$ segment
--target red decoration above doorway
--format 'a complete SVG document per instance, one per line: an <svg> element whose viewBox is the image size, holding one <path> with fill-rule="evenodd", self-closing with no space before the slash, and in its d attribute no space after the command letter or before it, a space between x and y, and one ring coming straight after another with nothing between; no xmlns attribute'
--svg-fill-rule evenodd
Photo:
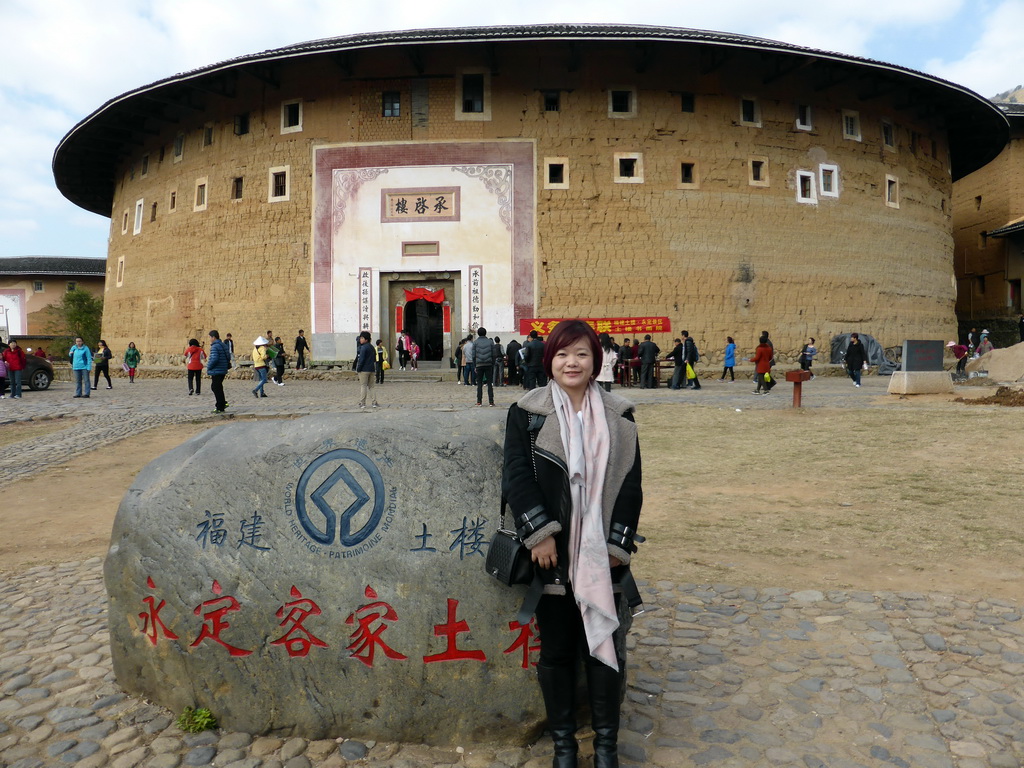
<svg viewBox="0 0 1024 768"><path fill-rule="evenodd" d="M430 291L424 287L419 287L411 291L405 290L406 301L409 302L419 299L424 299L429 302L440 304L444 302L444 289L439 289L435 291Z"/></svg>

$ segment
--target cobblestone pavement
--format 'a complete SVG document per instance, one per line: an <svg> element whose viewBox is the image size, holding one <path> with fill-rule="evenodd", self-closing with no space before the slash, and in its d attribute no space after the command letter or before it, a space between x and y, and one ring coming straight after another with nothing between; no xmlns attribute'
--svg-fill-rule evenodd
<svg viewBox="0 0 1024 768"><path fill-rule="evenodd" d="M893 765L932 768L1007 768L1024 764L1024 627L1020 605L1004 600L970 600L931 594L771 589L658 581L642 585L648 611L636 619L630 638L630 675L620 740L624 766L788 766L844 768ZM401 767L462 765L472 768L539 768L550 764L550 746L545 738L529 749L478 746L439 748L340 739L315 741L212 731L190 736L176 729L170 712L119 692L112 675L100 557L0 575L0 766L23 768L60 765L169 768L204 765L278 768L359 764ZM4 451L0 472L25 474L140 430L162 424L210 418L211 398L184 395L184 381L142 381L132 387L115 379L114 390L100 390L87 402L71 399L67 384L0 404L0 423L77 414L83 418L68 430L39 438L31 450ZM231 381L228 388L237 416L276 416L351 409L359 388L350 382L293 382L270 389L267 400L244 399L246 381ZM758 409L789 407L789 394L781 387L769 397L752 397L748 381L732 385L709 381L702 392L627 391L639 404L675 402ZM883 395L887 380L871 377L857 390L846 379L819 379L805 387L805 407L906 407ZM385 407L473 408L474 392L453 383L384 385L378 395ZM520 390L497 389L497 404L508 405Z"/></svg>

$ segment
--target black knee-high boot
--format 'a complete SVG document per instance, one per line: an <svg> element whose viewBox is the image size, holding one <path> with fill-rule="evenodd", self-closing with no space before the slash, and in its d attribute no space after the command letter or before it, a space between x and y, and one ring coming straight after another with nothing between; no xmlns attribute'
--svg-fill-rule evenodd
<svg viewBox="0 0 1024 768"><path fill-rule="evenodd" d="M592 726L595 733L593 744L594 748L594 768L618 768L617 740L620 720L620 702L622 679L622 664L619 671L590 658L586 667L590 705L592 716Z"/></svg>
<svg viewBox="0 0 1024 768"><path fill-rule="evenodd" d="M551 735L554 747L553 768L576 768L577 762L578 745L575 734L577 729L575 703L575 665L548 667L538 663L537 671L548 720L548 729Z"/></svg>

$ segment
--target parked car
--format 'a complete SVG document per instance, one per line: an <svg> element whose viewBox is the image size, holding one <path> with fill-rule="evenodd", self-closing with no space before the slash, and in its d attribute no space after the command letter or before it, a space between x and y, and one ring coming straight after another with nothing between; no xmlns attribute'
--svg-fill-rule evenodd
<svg viewBox="0 0 1024 768"><path fill-rule="evenodd" d="M24 386L31 390L47 390L54 378L54 370L52 364L47 360L32 354L26 356L27 365L25 369L22 373L22 381Z"/></svg>

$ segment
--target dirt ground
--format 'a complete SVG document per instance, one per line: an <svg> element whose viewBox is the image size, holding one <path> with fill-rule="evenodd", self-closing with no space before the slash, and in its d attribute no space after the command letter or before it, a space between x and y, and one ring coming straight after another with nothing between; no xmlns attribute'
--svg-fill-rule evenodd
<svg viewBox="0 0 1024 768"><path fill-rule="evenodd" d="M645 504L640 528L647 538L634 562L637 575L651 580L801 588L915 591L1017 599L1024 571L1024 485L1018 480L1024 450L1024 409L969 408L940 397L908 400L902 409L873 409L752 411L673 404L641 407L638 413L644 462ZM19 570L31 564L67 561L105 554L118 501L144 464L205 428L192 424L150 430L72 461L37 480L30 479L2 488L0 570ZM15 444L6 426L4 442Z"/></svg>

